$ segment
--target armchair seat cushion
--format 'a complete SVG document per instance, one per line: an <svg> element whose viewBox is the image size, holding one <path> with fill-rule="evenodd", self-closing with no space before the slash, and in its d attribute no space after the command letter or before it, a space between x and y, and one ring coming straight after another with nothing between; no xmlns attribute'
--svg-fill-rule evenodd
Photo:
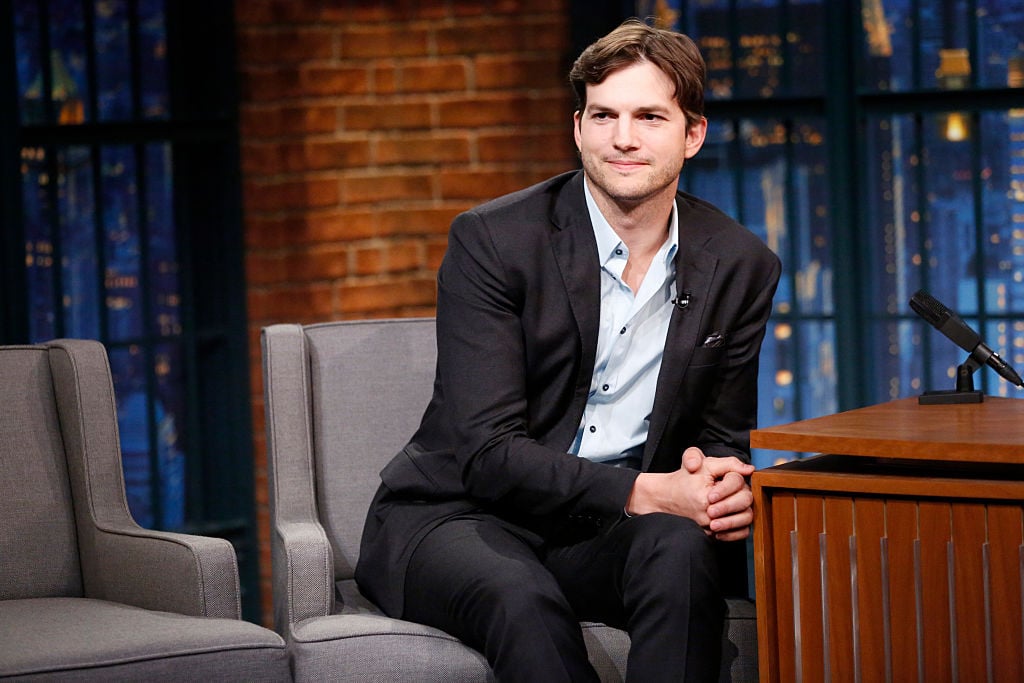
<svg viewBox="0 0 1024 683"><path fill-rule="evenodd" d="M288 681L290 677L287 653L283 640L275 633L251 623L233 619L193 617L166 612L153 611L95 599L57 597L0 601L0 676L28 680L147 680Z"/></svg>
<svg viewBox="0 0 1024 683"><path fill-rule="evenodd" d="M337 614L298 622L292 630L291 648L295 680L410 681L436 681L474 683L494 680L486 661L480 654L446 633L435 628L378 615L362 614Z"/></svg>

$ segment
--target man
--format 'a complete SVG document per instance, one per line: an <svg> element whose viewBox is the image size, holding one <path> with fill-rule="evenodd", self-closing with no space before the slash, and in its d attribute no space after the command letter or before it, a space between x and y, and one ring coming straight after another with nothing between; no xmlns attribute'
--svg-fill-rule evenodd
<svg viewBox="0 0 1024 683"><path fill-rule="evenodd" d="M748 434L755 422L758 355L779 274L779 261L762 242L714 207L677 190L679 172L703 145L707 124L703 116L704 62L690 39L631 20L583 51L569 75L580 104L572 123L583 167L466 212L454 220L438 278L437 334L438 360L434 394L415 436L382 472L382 483L368 515L356 577L363 590L389 614L442 628L483 652L501 681L593 681L578 621L596 620L627 629L632 638L627 677L636 681L716 679L724 614L715 544L747 537L752 519Z"/></svg>

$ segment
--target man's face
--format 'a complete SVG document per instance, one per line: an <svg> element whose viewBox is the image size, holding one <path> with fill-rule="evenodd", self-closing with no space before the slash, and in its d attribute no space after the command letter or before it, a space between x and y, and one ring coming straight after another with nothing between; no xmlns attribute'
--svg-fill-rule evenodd
<svg viewBox="0 0 1024 683"><path fill-rule="evenodd" d="M660 195L674 195L684 161L694 156L703 144L707 125L705 120L688 128L685 115L674 98L672 81L658 68L649 62L641 62L611 73L602 83L587 85L587 103L585 109L574 114L575 139L592 192L625 208Z"/></svg>

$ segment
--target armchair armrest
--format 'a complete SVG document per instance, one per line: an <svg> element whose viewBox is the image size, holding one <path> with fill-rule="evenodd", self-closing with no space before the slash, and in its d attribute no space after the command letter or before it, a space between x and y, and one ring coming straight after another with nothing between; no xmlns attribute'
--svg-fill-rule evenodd
<svg viewBox="0 0 1024 683"><path fill-rule="evenodd" d="M189 615L240 618L240 595L237 562L233 549L227 540L142 529L132 518L126 500L113 387L107 353L100 343L87 340L56 340L48 344L51 373L73 497L85 596Z"/></svg>
<svg viewBox="0 0 1024 683"><path fill-rule="evenodd" d="M309 618L326 616L332 613L334 606L333 556L331 546L323 528L319 523L310 521L296 522L277 522L272 543L274 607L275 611L275 629L286 638L296 623Z"/></svg>
<svg viewBox="0 0 1024 683"><path fill-rule="evenodd" d="M88 579L85 587L87 596L128 604L148 609L178 613L182 615L241 619L241 609L238 569L234 549L227 540L200 536L127 527L121 529L97 528L93 538L93 549L86 555L89 566L82 567Z"/></svg>

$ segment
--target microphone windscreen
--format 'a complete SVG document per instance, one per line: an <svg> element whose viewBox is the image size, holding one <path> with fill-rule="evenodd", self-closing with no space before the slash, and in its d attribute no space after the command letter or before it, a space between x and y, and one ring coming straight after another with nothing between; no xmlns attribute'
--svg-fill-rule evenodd
<svg viewBox="0 0 1024 683"><path fill-rule="evenodd" d="M919 290L912 297L909 302L910 307L920 316L931 325L938 328L950 317L951 313L949 309L936 299L923 290Z"/></svg>

